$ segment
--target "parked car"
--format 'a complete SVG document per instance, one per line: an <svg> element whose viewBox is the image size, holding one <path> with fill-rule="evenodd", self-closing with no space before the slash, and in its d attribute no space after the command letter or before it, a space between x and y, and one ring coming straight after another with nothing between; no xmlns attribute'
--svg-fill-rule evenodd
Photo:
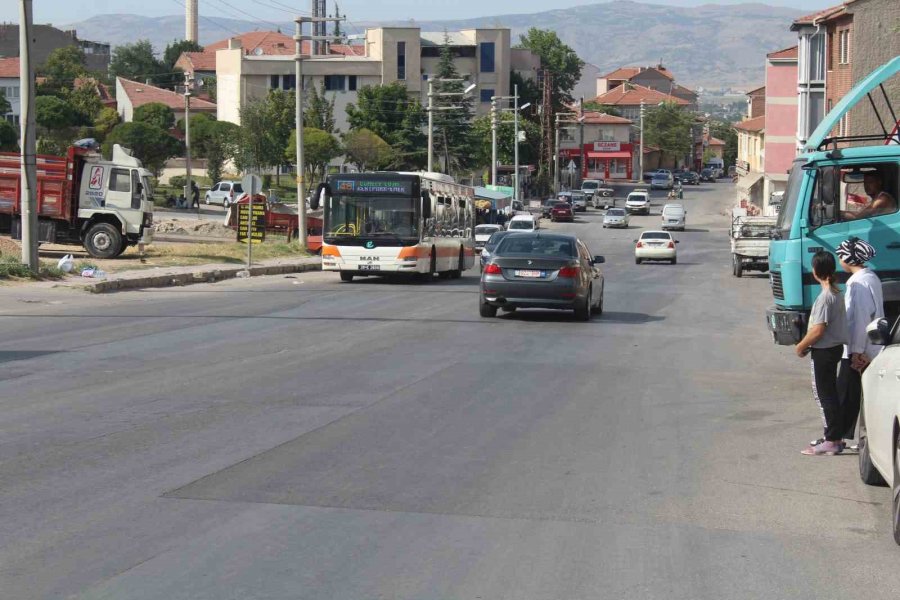
<svg viewBox="0 0 900 600"><path fill-rule="evenodd" d="M571 204L573 211L579 211L581 212L586 211L587 205L585 194L579 190L575 190L571 191L561 192L558 195L558 200L565 201Z"/></svg>
<svg viewBox="0 0 900 600"><path fill-rule="evenodd" d="M649 192L636 190L630 193L626 199L625 208L631 214L635 214L639 213L649 215L650 213L650 205Z"/></svg>
<svg viewBox="0 0 900 600"><path fill-rule="evenodd" d="M659 170L651 170L643 173L643 180L646 184L651 182L653 177L658 171Z"/></svg>
<svg viewBox="0 0 900 600"><path fill-rule="evenodd" d="M700 181L700 177L699 174L693 171L687 171L681 174L680 179L683 185L699 185Z"/></svg>
<svg viewBox="0 0 900 600"><path fill-rule="evenodd" d="M885 347L872 361L862 374L862 400L859 418L859 473L863 482L869 485L887 486L891 488L893 538L900 545L900 374L900 329L896 322L891 326L888 320L882 318L872 322L867 328L869 340L874 344Z"/></svg>
<svg viewBox="0 0 900 600"><path fill-rule="evenodd" d="M716 175L714 170L709 168L703 168L700 173L700 181L710 182L714 182L716 179Z"/></svg>
<svg viewBox="0 0 900 600"><path fill-rule="evenodd" d="M604 257L591 255L584 242L571 235L540 233L511 235L501 240L482 272L479 296L479 312L482 317L495 317L498 309L508 312L521 308L540 308L574 310L577 319L587 321L594 314L601 314L603 307L604 277L598 265L604 263Z"/></svg>
<svg viewBox="0 0 900 600"><path fill-rule="evenodd" d="M561 200L557 198L551 198L545 200L542 206L542 218L550 218L552 208Z"/></svg>
<svg viewBox="0 0 900 600"><path fill-rule="evenodd" d="M480 255L480 268L483 268L486 263L490 258L495 247L503 238L512 233L517 233L515 232L501 230L492 234L481 250Z"/></svg>
<svg viewBox="0 0 900 600"><path fill-rule="evenodd" d="M646 231L641 234L640 239L634 240L636 244L635 251L635 260L636 264L640 264L645 260L669 261L673 265L677 263L677 257L676 246L679 242L673 239L671 235L668 231Z"/></svg>
<svg viewBox="0 0 900 600"><path fill-rule="evenodd" d="M677 169L672 172L673 177L675 181L680 181L682 176L688 172L689 171L687 171L683 169Z"/></svg>
<svg viewBox="0 0 900 600"><path fill-rule="evenodd" d="M671 189L674 185L674 179L671 173L659 171L651 178L651 189Z"/></svg>
<svg viewBox="0 0 900 600"><path fill-rule="evenodd" d="M606 213L603 220L603 227L618 228L628 228L630 220L628 213L625 209L619 208L609 208Z"/></svg>
<svg viewBox="0 0 900 600"><path fill-rule="evenodd" d="M227 208L236 201L244 192L240 181L222 181L217 183L209 190L205 193L205 202L207 205L212 204L219 204Z"/></svg>
<svg viewBox="0 0 900 600"><path fill-rule="evenodd" d="M476 250L480 250L491 236L495 232L504 230L502 226L497 224L482 224L476 226L474 231L475 239L475 246Z"/></svg>
<svg viewBox="0 0 900 600"><path fill-rule="evenodd" d="M507 230L512 231L534 231L540 228L538 222L531 214L521 214L513 217L507 224Z"/></svg>
<svg viewBox="0 0 900 600"><path fill-rule="evenodd" d="M661 219L662 223L661 228L664 230L670 230L675 229L684 231L686 224L686 220L687 212L682 204L671 203L664 206L661 215Z"/></svg>
<svg viewBox="0 0 900 600"><path fill-rule="evenodd" d="M558 201L552 208L550 217L552 222L567 221L574 221L574 214L571 206L567 202Z"/></svg>

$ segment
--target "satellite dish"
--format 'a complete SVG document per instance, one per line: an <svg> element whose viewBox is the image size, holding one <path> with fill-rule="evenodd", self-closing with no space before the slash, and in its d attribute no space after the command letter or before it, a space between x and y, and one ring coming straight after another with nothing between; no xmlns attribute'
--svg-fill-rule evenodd
<svg viewBox="0 0 900 600"><path fill-rule="evenodd" d="M253 50L253 54L257 56L262 56L263 54L263 49L260 47L258 47Z"/></svg>

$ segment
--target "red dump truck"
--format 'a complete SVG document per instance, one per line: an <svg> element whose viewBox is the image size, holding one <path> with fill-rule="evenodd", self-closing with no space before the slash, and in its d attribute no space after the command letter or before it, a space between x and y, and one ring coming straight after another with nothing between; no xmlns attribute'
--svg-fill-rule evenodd
<svg viewBox="0 0 900 600"><path fill-rule="evenodd" d="M151 173L123 147L114 145L111 161L107 161L94 149L71 146L64 157L41 155L37 156L37 182L38 242L45 243L82 245L94 258L110 258L118 256L129 246L152 241L153 227ZM0 153L0 234L7 234L21 240L20 198L21 174L20 155L16 153Z"/></svg>

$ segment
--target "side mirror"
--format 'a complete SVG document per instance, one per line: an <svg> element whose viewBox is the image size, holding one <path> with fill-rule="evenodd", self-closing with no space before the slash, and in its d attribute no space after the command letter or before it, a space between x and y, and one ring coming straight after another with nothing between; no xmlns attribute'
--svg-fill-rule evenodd
<svg viewBox="0 0 900 600"><path fill-rule="evenodd" d="M680 242L679 240L675 240L675 244L679 244Z"/></svg>
<svg viewBox="0 0 900 600"><path fill-rule="evenodd" d="M605 263L605 257L600 255L597 255L593 257L593 262L596 264L601 264Z"/></svg>
<svg viewBox="0 0 900 600"><path fill-rule="evenodd" d="M321 206L321 202L323 194L330 195L330 190L329 186L325 183L320 183L317 187L315 194L310 198L310 210L317 210Z"/></svg>
<svg viewBox="0 0 900 600"><path fill-rule="evenodd" d="M431 212L431 202L429 193L426 191L421 192L422 210L422 216L424 220L430 219L432 215Z"/></svg>
<svg viewBox="0 0 900 600"><path fill-rule="evenodd" d="M891 328L889 322L884 318L879 318L871 322L866 329L868 339L875 345L884 346L890 345L891 337Z"/></svg>
<svg viewBox="0 0 900 600"><path fill-rule="evenodd" d="M637 243L639 241L638 239L634 239L633 242L633 243Z"/></svg>

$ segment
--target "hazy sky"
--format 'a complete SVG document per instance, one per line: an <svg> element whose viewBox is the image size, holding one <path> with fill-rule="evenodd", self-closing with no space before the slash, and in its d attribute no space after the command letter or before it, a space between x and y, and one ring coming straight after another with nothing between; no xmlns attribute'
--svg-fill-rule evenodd
<svg viewBox="0 0 900 600"><path fill-rule="evenodd" d="M339 0L341 14L347 13L351 21L390 20L413 18L419 20L454 19L515 13L537 12L549 9L597 3L597 0L555 0L550 2L533 0L407 0ZM183 0L157 0L150 2L146 0L33 0L35 22L60 25L83 20L95 15L113 13L129 13L150 16L161 16L183 13ZM201 16L216 16L243 19L275 20L279 22L290 19L292 12L291 7L308 13L310 6L310 0L295 2L288 0L199 0ZM838 3L837 0L761 0L767 4L812 11ZM0 21L18 22L18 0L0 0ZM701 4L737 4L743 0L722 0L718 2L706 2L702 0L648 0L649 3L683 6L693 6ZM329 11L333 10L334 0L328 0Z"/></svg>

